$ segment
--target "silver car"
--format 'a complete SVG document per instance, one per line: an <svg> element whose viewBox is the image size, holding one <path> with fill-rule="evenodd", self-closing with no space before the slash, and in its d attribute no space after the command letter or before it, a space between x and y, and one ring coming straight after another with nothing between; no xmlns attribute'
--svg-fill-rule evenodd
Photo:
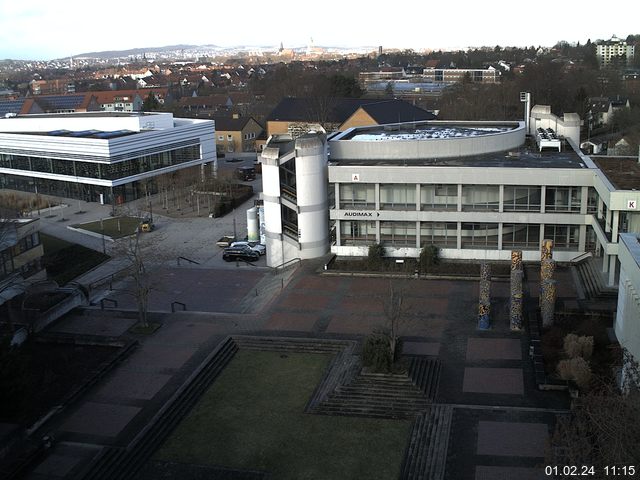
<svg viewBox="0 0 640 480"><path fill-rule="evenodd" d="M265 255L266 253L266 246L262 244L255 242L241 241L237 241L232 243L231 243L230 247L236 247L247 246L257 253L261 256Z"/></svg>

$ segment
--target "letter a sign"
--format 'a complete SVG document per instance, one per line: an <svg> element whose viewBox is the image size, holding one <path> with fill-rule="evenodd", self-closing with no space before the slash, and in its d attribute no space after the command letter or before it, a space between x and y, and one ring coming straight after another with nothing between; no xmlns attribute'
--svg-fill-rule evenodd
<svg viewBox="0 0 640 480"><path fill-rule="evenodd" d="M627 203L627 209L633 209L633 210L637 209L638 202L635 200L628 200Z"/></svg>
<svg viewBox="0 0 640 480"><path fill-rule="evenodd" d="M360 180L359 174L352 174L352 182L359 182Z"/></svg>

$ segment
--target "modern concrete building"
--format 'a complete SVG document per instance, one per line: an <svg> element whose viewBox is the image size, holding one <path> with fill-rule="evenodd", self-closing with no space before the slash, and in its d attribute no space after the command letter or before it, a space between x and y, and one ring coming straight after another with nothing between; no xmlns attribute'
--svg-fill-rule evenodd
<svg viewBox="0 0 640 480"><path fill-rule="evenodd" d="M267 251L267 265L274 267L296 258L305 259L318 257L327 253L329 249L327 178L327 149L325 134L306 134L294 140L289 136L272 137L261 153L263 188L265 235Z"/></svg>
<svg viewBox="0 0 640 480"><path fill-rule="evenodd" d="M120 203L139 198L147 192L154 193L157 189L157 182L167 175L192 167L201 168L216 161L214 122L208 120L176 119L169 113L97 113L29 115L0 119L0 187L10 189L109 203Z"/></svg>
<svg viewBox="0 0 640 480"><path fill-rule="evenodd" d="M266 222L272 241L288 245L272 264L294 257L309 258L312 243L315 253L324 254L322 247L331 238L330 251L340 256L366 256L370 244L382 243L391 257L417 257L424 245L437 245L443 258L508 260L512 249L522 249L524 260L537 261L542 240L548 238L554 240L554 259L567 262L589 251L602 258L602 271L608 273L609 284L615 284L619 231L640 231L638 208L640 192L623 183L615 184L615 168L603 160L593 161L578 150L580 119L573 113L557 119L546 106L532 108L528 137L525 122L447 122L433 121L353 128L329 137L328 156L312 155L314 174L303 178L300 168L309 158L297 144L272 138L262 156L263 164L271 166L273 171L263 175ZM329 237L323 237L325 230L314 226L311 238L301 238L309 232L301 226L300 218L312 210L317 223L324 217L329 223ZM323 191L324 174L328 177L328 206L317 193ZM544 143L537 138L541 129L550 134ZM637 186L640 173L630 169ZM318 135L315 140L319 153L321 140ZM285 166L295 164L295 171Z"/></svg>
<svg viewBox="0 0 640 480"><path fill-rule="evenodd" d="M624 40L618 38L614 35L611 39L604 41L600 41L596 43L596 53L601 67L608 67L618 62L622 66L627 66L634 57L635 51L635 46L627 44Z"/></svg>
<svg viewBox="0 0 640 480"><path fill-rule="evenodd" d="M39 238L40 220L36 219L0 219L0 314L3 310L1 306L8 300L24 292L28 284L47 278L42 264L43 248Z"/></svg>
<svg viewBox="0 0 640 480"><path fill-rule="evenodd" d="M635 362L640 363L640 234L624 233L620 235L619 255L621 267L620 272L618 301L616 317L614 328L618 340ZM628 358L623 366L623 381L630 374ZM634 378L635 383L640 387L640 378Z"/></svg>

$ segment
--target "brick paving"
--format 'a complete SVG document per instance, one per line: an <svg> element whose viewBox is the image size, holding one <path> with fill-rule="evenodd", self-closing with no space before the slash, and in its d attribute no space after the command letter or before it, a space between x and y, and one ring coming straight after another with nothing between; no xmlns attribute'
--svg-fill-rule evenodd
<svg viewBox="0 0 640 480"><path fill-rule="evenodd" d="M489 360L521 360L522 356L520 339L488 338L469 338L467 344L466 361Z"/></svg>
<svg viewBox="0 0 640 480"><path fill-rule="evenodd" d="M141 346L58 423L58 432L75 441L95 441L124 445L150 418L207 353L229 333L285 334L355 338L368 333L385 322L382 300L389 290L389 279L345 276L322 276L303 266L267 307L256 315L225 316L223 312L237 312L241 300L266 273L258 270L244 269L211 270L182 268L174 273L167 269L166 278L171 278L170 297L185 298L190 311L201 307L203 312L220 312L212 315L184 313L165 316L163 326L155 334L142 338ZM411 320L404 325L405 353L413 355L437 356L442 365L437 403L455 404L445 478L467 479L538 478L541 448L555 422L555 414L542 411L526 411L528 407L565 409L569 402L563 394L537 391L533 379L533 369L526 354L527 334L510 332L508 325L508 282L499 281L492 284L492 330L480 333L476 328L478 281L420 280L410 279L402 282ZM130 318L110 321L100 318L64 320L56 325L60 330L107 335L124 333L135 320ZM77 458L59 454L41 465L38 475L48 468L52 472L74 471ZM525 289L537 296L537 277L529 273ZM563 301L572 301L573 283L558 289ZM560 269L560 278L571 277ZM486 411L474 406L489 406ZM169 298L160 298L158 302L167 302Z"/></svg>
<svg viewBox="0 0 640 480"><path fill-rule="evenodd" d="M73 414L72 413L62 425L60 429L64 432L69 432L95 436L112 437L116 437L137 414L141 411L141 407L125 405L108 404L93 402L84 402Z"/></svg>
<svg viewBox="0 0 640 480"><path fill-rule="evenodd" d="M270 330L292 331L307 332L313 331L314 326L320 317L320 315L316 313L281 312L277 312L270 315L264 327L265 329Z"/></svg>
<svg viewBox="0 0 640 480"><path fill-rule="evenodd" d="M475 480L541 480L549 477L545 475L541 468L512 467L498 466L491 466L477 465L475 473Z"/></svg>
<svg viewBox="0 0 640 480"><path fill-rule="evenodd" d="M403 344L402 350L404 354L411 355L438 356L440 349L440 343L424 342L417 342L405 341Z"/></svg>
<svg viewBox="0 0 640 480"><path fill-rule="evenodd" d="M529 457L544 458L545 447L549 432L548 426L542 423L501 422L488 421L480 421L478 425L477 455L483 455Z"/></svg>
<svg viewBox="0 0 640 480"><path fill-rule="evenodd" d="M524 395L523 374L522 369L502 368L476 368L468 367L464 369L463 392L498 394Z"/></svg>

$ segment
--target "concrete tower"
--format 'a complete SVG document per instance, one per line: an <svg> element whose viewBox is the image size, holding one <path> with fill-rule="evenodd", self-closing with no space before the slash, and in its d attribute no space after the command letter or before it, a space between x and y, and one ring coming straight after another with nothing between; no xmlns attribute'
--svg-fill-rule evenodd
<svg viewBox="0 0 640 480"><path fill-rule="evenodd" d="M265 231L267 251L267 265L274 267L295 258L306 259L322 257L329 249L327 183L327 155L326 136L322 134L310 133L293 140L290 136L271 137L261 155L265 220Z"/></svg>

